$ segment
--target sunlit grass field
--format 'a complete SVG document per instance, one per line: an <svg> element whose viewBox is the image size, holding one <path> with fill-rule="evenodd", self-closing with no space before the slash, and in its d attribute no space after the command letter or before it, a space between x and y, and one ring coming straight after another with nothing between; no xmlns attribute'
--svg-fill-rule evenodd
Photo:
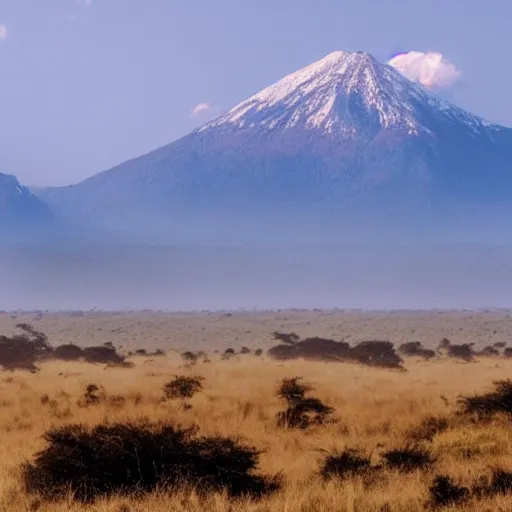
<svg viewBox="0 0 512 512"><path fill-rule="evenodd" d="M50 511L79 510L128 512L171 511L373 511L425 511L433 478L438 474L448 475L459 485L468 486L495 467L512 471L512 423L509 417L499 415L484 423L456 415L458 396L488 391L494 381L510 378L512 361L488 358L469 363L444 360L425 362L407 360L405 372L364 367L359 365L297 361L280 363L248 354L223 361L213 356L211 362L186 366L178 355L151 358L133 357L134 368L106 368L102 365L50 361L42 364L40 373L4 372L0 378L0 511ZM103 498L87 506L70 499L53 503L25 491L21 467L46 446L42 435L51 428L72 423L94 425L107 422L123 422L143 419L160 420L177 425L198 425L201 434L235 436L263 451L258 465L262 474L282 474L282 489L259 500L232 499L222 494L199 496L190 491L158 492L135 498L119 496ZM356 476L325 481L319 471L327 450L353 448L366 455L378 466L385 451L411 445L411 432L420 431L415 442L436 459L432 468L405 473L384 468L368 477ZM303 430L277 428L275 416L286 406L275 392L283 378L300 376L315 389L310 393L335 409L335 421ZM163 400L162 386L176 375L199 375L203 377L203 390L187 400ZM512 511L511 497L498 495L470 500L451 509L478 511ZM426 417L446 418L447 428L430 439L421 439L421 424ZM95 405L83 406L83 397L86 386L93 383L104 387L105 398ZM110 398L122 395L124 400Z"/></svg>

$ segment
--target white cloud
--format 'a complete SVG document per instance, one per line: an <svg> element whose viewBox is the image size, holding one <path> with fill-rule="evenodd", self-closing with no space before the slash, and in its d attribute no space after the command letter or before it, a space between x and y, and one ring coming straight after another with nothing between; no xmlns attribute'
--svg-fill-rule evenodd
<svg viewBox="0 0 512 512"><path fill-rule="evenodd" d="M8 31L6 26L1 24L0 25L0 40L2 40L6 39L8 35Z"/></svg>
<svg viewBox="0 0 512 512"><path fill-rule="evenodd" d="M461 76L461 72L449 61L446 59L442 53L434 52L427 52L412 51L397 55L387 62L412 81L418 82L428 88L447 88L454 84Z"/></svg>
<svg viewBox="0 0 512 512"><path fill-rule="evenodd" d="M92 5L93 4L93 0L76 0L76 2L83 5L88 7Z"/></svg>
<svg viewBox="0 0 512 512"><path fill-rule="evenodd" d="M212 110L212 106L210 104L206 103L200 103L194 107L191 112L191 116L195 117L201 114L208 112Z"/></svg>

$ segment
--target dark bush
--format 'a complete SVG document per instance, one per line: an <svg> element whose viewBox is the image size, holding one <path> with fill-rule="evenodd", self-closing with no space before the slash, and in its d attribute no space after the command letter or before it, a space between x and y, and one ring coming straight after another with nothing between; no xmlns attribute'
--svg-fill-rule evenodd
<svg viewBox="0 0 512 512"><path fill-rule="evenodd" d="M397 355L391 342L387 341L366 341L357 345L351 349L351 356L357 363L373 366L388 368L393 368L397 369L402 368L402 359Z"/></svg>
<svg viewBox="0 0 512 512"><path fill-rule="evenodd" d="M434 462L429 452L416 448L406 448L402 449L397 449L388 451L383 454L383 458L387 467L404 472L411 472L420 469L424 470L430 468Z"/></svg>
<svg viewBox="0 0 512 512"><path fill-rule="evenodd" d="M235 350L232 348L227 348L224 352L221 357L222 360L228 360L235 356L236 354Z"/></svg>
<svg viewBox="0 0 512 512"><path fill-rule="evenodd" d="M76 345L72 344L66 344L56 347L52 355L53 358L62 360L67 361L76 361L81 359L85 356L82 348Z"/></svg>
<svg viewBox="0 0 512 512"><path fill-rule="evenodd" d="M148 352L147 349L142 348L140 349L135 350L135 355L151 357L164 356L165 352L159 349L153 352Z"/></svg>
<svg viewBox="0 0 512 512"><path fill-rule="evenodd" d="M305 396L307 392L313 390L313 388L300 382L300 376L283 380L278 390L278 396L286 400L288 407L285 411L277 412L276 419L277 425L282 428L295 428L306 429L315 425L321 425L333 420L331 415L335 410L322 402L318 398L308 397Z"/></svg>
<svg viewBox="0 0 512 512"><path fill-rule="evenodd" d="M23 465L23 475L27 491L37 493L46 499L53 500L65 498L70 491L76 500L91 502L100 497L112 495L135 495L163 488L172 491L182 487L190 487L201 493L226 492L231 496L248 496L257 497L280 488L280 478L254 475L260 454L258 450L235 439L222 437L197 437L197 428L184 429L161 423L135 423L98 425L92 428L82 425L69 425L51 430L43 436L49 445L35 457L34 463Z"/></svg>
<svg viewBox="0 0 512 512"><path fill-rule="evenodd" d="M23 332L16 334L11 337L5 336L0 336L0 365L6 370L13 370L17 369L35 372L38 370L35 363L40 360L50 356L52 349L45 334L36 330L26 323L21 323L15 326Z"/></svg>
<svg viewBox="0 0 512 512"><path fill-rule="evenodd" d="M512 348L505 348L504 352L503 354L505 358L512 358Z"/></svg>
<svg viewBox="0 0 512 512"><path fill-rule="evenodd" d="M418 442L423 441L431 441L437 435L447 430L449 425L447 419L443 417L426 416L419 425L411 428L406 435L409 440Z"/></svg>
<svg viewBox="0 0 512 512"><path fill-rule="evenodd" d="M200 376L193 376L189 377L185 376L176 376L173 380L166 383L163 387L164 394L167 399L190 398L196 393L203 389L202 381L205 380Z"/></svg>
<svg viewBox="0 0 512 512"><path fill-rule="evenodd" d="M493 346L486 346L485 348L475 354L478 356L483 357L497 357L501 355L499 350Z"/></svg>
<svg viewBox="0 0 512 512"><path fill-rule="evenodd" d="M347 449L341 452L335 452L328 454L322 463L320 471L321 476L325 479L338 478L343 479L366 474L371 470L371 463L370 459L362 455L358 451L351 449Z"/></svg>
<svg viewBox="0 0 512 512"><path fill-rule="evenodd" d="M496 468L492 470L490 480L482 480L481 484L476 486L473 490L474 494L480 497L485 496L506 495L512 493L512 472L506 471L500 468Z"/></svg>
<svg viewBox="0 0 512 512"><path fill-rule="evenodd" d="M504 349L506 347L507 343L508 342L497 342L493 344L493 348L494 347L498 349Z"/></svg>
<svg viewBox="0 0 512 512"><path fill-rule="evenodd" d="M398 350L398 351L404 355L409 356L413 356L417 355L419 351L423 348L421 342L407 342L402 344L401 344Z"/></svg>
<svg viewBox="0 0 512 512"><path fill-rule="evenodd" d="M299 341L300 337L295 333L294 332L290 333L285 333L277 331L272 332L273 339L274 339L286 344L293 345Z"/></svg>
<svg viewBox="0 0 512 512"><path fill-rule="evenodd" d="M116 349L111 345L102 345L100 346L96 346L88 347L83 349L83 356L85 360L90 363L105 364L113 364L122 363L125 358L121 354L117 353Z"/></svg>
<svg viewBox="0 0 512 512"><path fill-rule="evenodd" d="M243 346L240 351L240 354L247 355L245 354L250 354L252 350L247 347Z"/></svg>
<svg viewBox="0 0 512 512"><path fill-rule="evenodd" d="M409 342L401 344L398 350L401 354L406 356L415 357L421 357L425 359L430 359L435 358L436 354L434 350L426 349L422 346L421 342Z"/></svg>
<svg viewBox="0 0 512 512"><path fill-rule="evenodd" d="M85 392L81 399L78 401L78 405L85 407L95 405L97 405L105 400L106 396L106 393L104 388L95 384L89 384L86 388Z"/></svg>
<svg viewBox="0 0 512 512"><path fill-rule="evenodd" d="M192 364L196 363L198 359L198 356L194 353L190 351L187 351L183 353L182 352L181 356L183 360L187 363Z"/></svg>
<svg viewBox="0 0 512 512"><path fill-rule="evenodd" d="M317 398L304 398L288 408L284 411L279 412L276 416L277 425L282 428L293 428L306 429L315 425L322 425L331 420L331 414L335 411L332 407L325 405L322 401Z"/></svg>
<svg viewBox="0 0 512 512"><path fill-rule="evenodd" d="M260 348L255 350L254 355L259 357L260 356L263 354L263 350Z"/></svg>
<svg viewBox="0 0 512 512"><path fill-rule="evenodd" d="M469 489L465 487L461 487L456 485L449 476L440 475L435 477L433 483L429 489L430 497L430 505L434 507L441 507L459 504L469 499L470 495Z"/></svg>
<svg viewBox="0 0 512 512"><path fill-rule="evenodd" d="M441 350L448 350L449 346L451 345L451 341L447 338L443 338L440 342L438 348Z"/></svg>
<svg viewBox="0 0 512 512"><path fill-rule="evenodd" d="M273 347L268 350L268 355L272 358L277 360L282 361L290 360L302 357L299 353L294 346L288 345L282 344L284 345L278 345Z"/></svg>
<svg viewBox="0 0 512 512"><path fill-rule="evenodd" d="M459 345L452 345L448 346L447 353L448 357L454 358L461 359L469 362L473 360L475 354L472 348L472 344L463 344Z"/></svg>
<svg viewBox="0 0 512 512"><path fill-rule="evenodd" d="M480 418L486 418L498 413L512 414L512 380L507 380L497 381L493 382L494 390L486 394L461 397L458 400L461 413L466 414L475 415Z"/></svg>
<svg viewBox="0 0 512 512"><path fill-rule="evenodd" d="M281 398L287 401L289 405L293 405L298 402L304 399L307 392L312 391L314 388L301 382L302 377L295 377L291 378L287 378L283 379L278 389L277 395Z"/></svg>
<svg viewBox="0 0 512 512"><path fill-rule="evenodd" d="M279 360L289 360L301 358L308 360L328 361L339 362L354 362L365 365L397 369L401 369L402 361L395 351L392 343L385 341L369 341L363 342L351 348L349 344L345 342L339 342L334 340L316 337L314 338L308 338L293 344L284 344L273 347L268 351L268 355L273 358Z"/></svg>

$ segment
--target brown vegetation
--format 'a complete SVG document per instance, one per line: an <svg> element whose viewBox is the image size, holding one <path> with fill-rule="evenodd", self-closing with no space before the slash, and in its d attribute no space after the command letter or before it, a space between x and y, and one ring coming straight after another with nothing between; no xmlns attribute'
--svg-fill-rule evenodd
<svg viewBox="0 0 512 512"><path fill-rule="evenodd" d="M512 452L510 359L473 356L470 364L440 356L426 362L402 353L404 372L373 364L330 364L320 361L287 360L273 361L263 357L242 357L241 345L232 357L221 362L222 354L211 357L212 363L184 367L179 353L158 357L148 367L143 358L134 357L135 367L128 369L87 364L85 358L61 360L36 353L37 374L15 370L0 377L0 428L2 443L0 510L55 512L97 510L108 512L187 511L244 512L309 511L414 512L436 507L469 512L507 510L512 496ZM375 356L371 342L358 348L362 361ZM38 334L25 332L24 342L31 342ZM82 503L95 500L94 506Z"/></svg>
<svg viewBox="0 0 512 512"><path fill-rule="evenodd" d="M300 342L297 335L274 333L274 337L284 340L284 344L273 347L267 352L269 356L278 360L286 360L301 359L317 361L350 362L371 366L396 369L402 369L402 360L396 353L392 344L388 341L364 341L352 347L347 343L318 337L305 339Z"/></svg>

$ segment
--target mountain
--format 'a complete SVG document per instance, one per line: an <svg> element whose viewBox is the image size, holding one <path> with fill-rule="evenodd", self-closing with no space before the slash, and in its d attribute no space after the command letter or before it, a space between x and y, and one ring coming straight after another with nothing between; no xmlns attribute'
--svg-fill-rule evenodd
<svg viewBox="0 0 512 512"><path fill-rule="evenodd" d="M416 233L425 228L434 233L466 230L471 234L489 232L488 225L507 234L512 194L512 130L492 124L451 104L365 53L338 51L282 79L182 139L95 176L74 186L45 190L41 196L62 215L83 224L141 236L156 236L165 239L196 238L223 233L227 237L255 239L262 235L302 235L306 240L321 233L328 239L365 233L372 237L379 235Z"/></svg>
<svg viewBox="0 0 512 512"><path fill-rule="evenodd" d="M30 234L34 234L42 228L50 226L52 222L52 214L48 206L44 204L41 200L32 194L27 187L21 185L14 176L0 173L0 238L9 237L10 239L14 237L18 238Z"/></svg>

